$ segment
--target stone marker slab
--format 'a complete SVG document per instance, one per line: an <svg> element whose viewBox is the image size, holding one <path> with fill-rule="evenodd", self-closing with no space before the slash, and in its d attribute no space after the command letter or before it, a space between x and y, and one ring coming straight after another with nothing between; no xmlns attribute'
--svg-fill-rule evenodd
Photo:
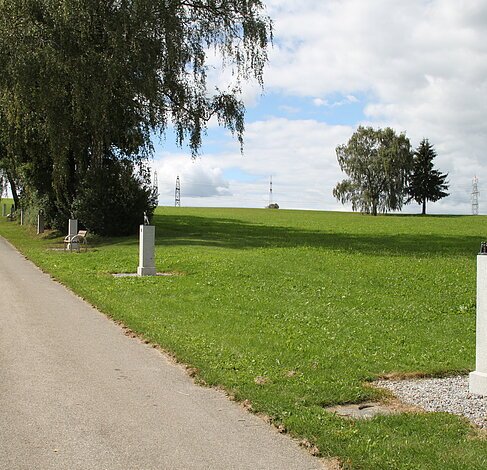
<svg viewBox="0 0 487 470"><path fill-rule="evenodd" d="M156 275L155 258L155 226L147 225L140 225L139 234L139 265L137 269L137 274L140 276L152 276Z"/></svg>
<svg viewBox="0 0 487 470"><path fill-rule="evenodd" d="M379 415L388 415L394 413L392 409L380 404L376 402L365 402L367 403L341 405L325 408L324 409L341 417L353 419L369 419Z"/></svg>
<svg viewBox="0 0 487 470"><path fill-rule="evenodd" d="M70 238L77 234L78 232L78 220L76 219L69 219L68 222L68 235ZM79 244L78 242L74 242L72 243L68 243L67 248L69 250L79 250Z"/></svg>

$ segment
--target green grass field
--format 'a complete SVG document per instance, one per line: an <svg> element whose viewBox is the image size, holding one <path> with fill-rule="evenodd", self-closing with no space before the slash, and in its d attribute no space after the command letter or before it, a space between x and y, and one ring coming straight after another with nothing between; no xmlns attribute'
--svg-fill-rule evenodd
<svg viewBox="0 0 487 470"><path fill-rule="evenodd" d="M480 244L487 236L487 216L364 216L357 214L276 210L159 208L155 214L157 270L180 274L166 277L114 278L111 273L136 271L138 260L138 237L106 239L92 238L89 252L80 254L51 250L62 245L62 239L52 234L36 237L34 229L0 220L0 233L40 266L111 317L174 354L181 361L196 369L199 380L222 387L239 400L250 400L254 411L265 413L292 434L316 444L323 456L339 456L344 468L369 469L487 469L487 440L464 419L443 413L408 413L378 417L368 421L350 421L325 412L324 406L382 398L380 393L366 384L373 379L390 373L440 375L473 370L475 362L475 260Z"/></svg>

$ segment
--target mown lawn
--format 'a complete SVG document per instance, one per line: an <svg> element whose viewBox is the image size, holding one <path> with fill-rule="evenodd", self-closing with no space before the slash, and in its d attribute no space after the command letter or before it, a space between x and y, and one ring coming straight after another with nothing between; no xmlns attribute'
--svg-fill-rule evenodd
<svg viewBox="0 0 487 470"><path fill-rule="evenodd" d="M111 273L136 271L138 260L138 238L92 239L90 251L80 254L51 250L63 239L54 235L36 236L34 230L1 220L0 232L32 260L110 316L176 355L179 360L197 369L199 378L210 385L220 385L239 400L249 399L255 411L265 413L292 433L317 445L322 455L338 456L346 468L369 469L487 469L487 441L463 419L443 413L386 415L369 421L349 421L324 411L325 406L380 398L380 393L365 384L377 377L392 373L446 374L473 370L475 362L475 262L480 243L486 238L487 216L362 216L358 214L277 210L158 208L155 218L157 238L157 270L180 274L168 277L114 278Z"/></svg>

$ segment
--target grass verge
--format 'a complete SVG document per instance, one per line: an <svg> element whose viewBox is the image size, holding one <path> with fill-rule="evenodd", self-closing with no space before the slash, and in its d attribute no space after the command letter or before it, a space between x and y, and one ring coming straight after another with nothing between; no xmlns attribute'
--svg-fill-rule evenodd
<svg viewBox="0 0 487 470"><path fill-rule="evenodd" d="M87 253L69 253L53 250L63 240L52 236L36 237L34 229L1 220L0 232L34 262L110 316L172 353L181 361L198 370L198 376L208 384L221 386L239 400L250 400L254 411L265 413L291 433L315 444L323 455L338 456L346 468L372 469L455 468L487 468L487 442L479 437L466 420L443 413L408 413L378 417L368 421L349 421L326 412L324 406L380 399L380 393L363 383L387 374L412 374L441 375L473 369L475 357L475 256L487 229L487 217L451 216L389 216L367 217L356 214L278 210L159 208L155 214L157 270L181 273L170 277L114 278L111 273L136 271L139 245L135 237L96 240Z"/></svg>

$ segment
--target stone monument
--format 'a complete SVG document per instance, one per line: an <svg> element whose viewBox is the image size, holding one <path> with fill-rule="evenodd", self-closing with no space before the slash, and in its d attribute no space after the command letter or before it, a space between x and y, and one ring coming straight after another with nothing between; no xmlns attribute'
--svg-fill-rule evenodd
<svg viewBox="0 0 487 470"><path fill-rule="evenodd" d="M75 235L78 233L78 220L76 219L69 219L68 224L68 238L69 240ZM67 249L70 250L79 250L79 243L77 242L68 242Z"/></svg>
<svg viewBox="0 0 487 470"><path fill-rule="evenodd" d="M477 295L476 318L476 367L475 371L470 373L469 380L469 391L474 394L487 396L487 242L481 243L481 250L477 257Z"/></svg>
<svg viewBox="0 0 487 470"><path fill-rule="evenodd" d="M146 214L144 212L144 225L140 225L139 232L139 265L137 269L137 274L140 276L152 276L156 275L155 260L155 226L149 225L149 221Z"/></svg>

